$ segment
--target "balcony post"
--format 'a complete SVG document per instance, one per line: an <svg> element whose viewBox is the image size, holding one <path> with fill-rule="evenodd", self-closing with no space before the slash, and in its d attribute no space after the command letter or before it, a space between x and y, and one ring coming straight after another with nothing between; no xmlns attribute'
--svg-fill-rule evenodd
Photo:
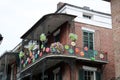
<svg viewBox="0 0 120 80"><path fill-rule="evenodd" d="M43 61L43 64L42 69L43 67L42 72L42 80L44 80L45 75L45 71L46 61L47 60Z"/></svg>
<svg viewBox="0 0 120 80"><path fill-rule="evenodd" d="M66 60L68 61L64 61L69 64L71 72L70 70L70 80L75 80L75 61L73 60Z"/></svg>
<svg viewBox="0 0 120 80"><path fill-rule="evenodd" d="M30 80L32 80L32 72L30 75Z"/></svg>
<svg viewBox="0 0 120 80"><path fill-rule="evenodd" d="M20 60L19 67L20 65L20 72L19 70L20 77L19 75L20 80L22 80L21 70L22 70L21 58L19 58ZM21 51L23 51L24 43L23 45L24 41L23 39L22 42Z"/></svg>

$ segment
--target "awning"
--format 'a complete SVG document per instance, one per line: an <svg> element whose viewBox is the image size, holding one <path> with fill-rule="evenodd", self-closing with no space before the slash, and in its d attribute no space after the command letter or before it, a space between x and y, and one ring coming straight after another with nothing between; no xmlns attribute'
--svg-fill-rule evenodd
<svg viewBox="0 0 120 80"><path fill-rule="evenodd" d="M41 33L46 33L47 34L49 30L50 33L57 29L57 28L63 24L63 23L72 21L76 16L67 14L59 13L51 13L53 14L48 14L44 16L34 25L33 24L33 28L32 26L23 36L20 37L23 39L32 39L39 40L39 37Z"/></svg>

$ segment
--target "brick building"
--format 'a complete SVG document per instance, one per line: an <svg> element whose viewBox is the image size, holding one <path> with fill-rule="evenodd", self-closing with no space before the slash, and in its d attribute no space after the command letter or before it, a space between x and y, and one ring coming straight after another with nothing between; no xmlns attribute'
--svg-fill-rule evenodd
<svg viewBox="0 0 120 80"><path fill-rule="evenodd" d="M19 54L21 63L20 67L20 71L18 74L18 79L29 80L59 80L108 80L112 79L115 75L113 47L112 33L111 18L110 14L108 14L96 11L93 10L88 7L80 7L65 3L60 3L59 2L57 11L55 13L46 15L41 18L38 22L21 37L23 39L22 44L20 55ZM79 38L75 41L70 40L70 33L72 33L73 37L77 34ZM44 35L44 39L46 39L44 34L46 34L47 40L45 41L41 41L39 36L42 34L43 37Z"/></svg>
<svg viewBox="0 0 120 80"><path fill-rule="evenodd" d="M118 0L104 0L110 2L111 2L111 7L112 19L113 33L114 46L113 44L114 48L115 60L115 77L120 77L120 58L119 60L120 56L119 54L120 52L120 36L119 38L120 34L120 8L119 10L120 6L120 1Z"/></svg>
<svg viewBox="0 0 120 80"><path fill-rule="evenodd" d="M111 22L111 15L106 13L98 12L100 11L95 11L86 6L84 7L80 7L65 3L58 3L58 8L56 12L54 13L45 15L37 22L22 36L21 35L22 41L22 43L12 52L19 53L20 64L16 68L17 75L14 77L18 80L108 80L112 79L115 75L115 68L113 42L113 38ZM12 74L9 74L9 80L11 80ZM0 62L2 62L1 59Z"/></svg>

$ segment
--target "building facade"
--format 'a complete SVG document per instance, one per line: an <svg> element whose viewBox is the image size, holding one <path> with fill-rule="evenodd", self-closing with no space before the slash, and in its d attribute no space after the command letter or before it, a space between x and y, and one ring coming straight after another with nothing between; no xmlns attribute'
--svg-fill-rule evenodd
<svg viewBox="0 0 120 80"><path fill-rule="evenodd" d="M12 51L19 55L20 56L16 58L11 62L8 65L10 66L11 72L8 71L8 67L6 67L5 71L3 71L6 75L7 72L11 73L9 77L9 79L2 79L5 80L13 80L12 73L14 69L16 71L15 76L14 78L18 80L112 80L112 79L115 75L115 61L114 56L112 27L111 24L111 16L112 15L92 10L88 7L80 7L65 3L58 3L58 8L56 12L54 13L45 15L32 26L25 34L21 36L22 40L22 43ZM16 65L17 66L13 67L12 68L13 64L14 61ZM9 57L8 61L13 57ZM0 67L0 71L2 72L2 69ZM15 62L15 61L20 60L19 62ZM1 64L2 62L0 58ZM1 79L1 75L0 73L0 77Z"/></svg>
<svg viewBox="0 0 120 80"><path fill-rule="evenodd" d="M119 78L120 80L120 72L119 74L120 70L120 63L119 65L120 61L120 58L119 60L120 56L119 54L120 52L120 36L119 38L120 34L120 8L119 10L120 6L120 1L118 0L104 0L110 2L111 2L111 6L112 20L113 31L113 35L114 45L113 44L114 48L115 62L115 75L116 79Z"/></svg>

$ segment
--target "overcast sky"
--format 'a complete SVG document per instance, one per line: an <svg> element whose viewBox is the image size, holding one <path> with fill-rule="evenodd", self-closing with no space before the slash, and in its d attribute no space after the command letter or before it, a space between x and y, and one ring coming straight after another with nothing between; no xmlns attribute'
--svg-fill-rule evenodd
<svg viewBox="0 0 120 80"><path fill-rule="evenodd" d="M30 28L44 15L46 14L53 13L56 11L57 7L57 3L60 2L68 3L73 5L80 6L80 7L87 6L94 10L103 12L108 13L110 13L110 3L102 1L103 0L0 0L0 32L4 38L4 39L1 45L0 46L0 55L4 53L6 51L12 50L15 46L21 42L21 41L20 37Z"/></svg>

